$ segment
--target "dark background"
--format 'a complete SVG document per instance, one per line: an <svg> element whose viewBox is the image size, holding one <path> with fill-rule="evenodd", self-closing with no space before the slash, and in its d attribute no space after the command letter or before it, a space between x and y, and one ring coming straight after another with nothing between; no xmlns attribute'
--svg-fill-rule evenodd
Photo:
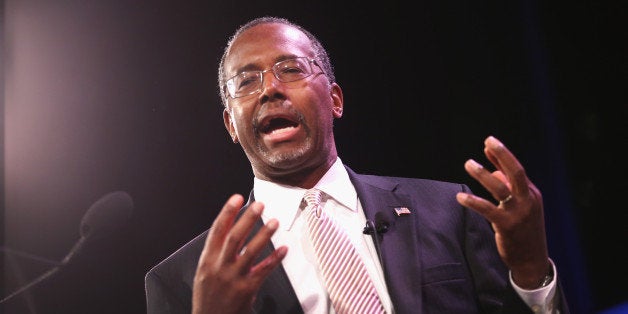
<svg viewBox="0 0 628 314"><path fill-rule="evenodd" d="M626 190L626 49L626 6L624 1L577 1L566 3L538 1L420 1L407 4L390 1L369 4L365 2L217 1L56 1L0 0L1 37L2 173L2 245L52 260L61 260L79 238L78 227L83 214L98 198L112 191L127 191L136 205L130 223L111 236L90 242L71 264L51 278L5 304L5 313L145 313L143 275L154 265L208 227L225 200L234 192L247 195L252 183L251 169L239 146L232 144L224 128L216 84L217 65L225 43L236 27L253 17L269 14L287 17L317 34L329 52L345 97L345 116L335 124L340 157L357 172L429 178L466 183L479 195L485 192L464 172L463 162L470 157L487 164L482 152L484 137L495 134L517 155L544 196L550 255L556 263L573 313L597 313L628 301L627 212L623 196ZM3 297L50 269L50 265L4 252L1 264L4 276L0 288Z"/></svg>

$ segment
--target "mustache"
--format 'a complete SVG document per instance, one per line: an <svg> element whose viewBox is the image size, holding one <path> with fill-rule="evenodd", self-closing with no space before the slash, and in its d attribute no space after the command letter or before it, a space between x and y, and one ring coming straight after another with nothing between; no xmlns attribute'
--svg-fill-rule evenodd
<svg viewBox="0 0 628 314"><path fill-rule="evenodd" d="M306 126L305 115L295 108L295 107L284 101L285 102L278 102L265 104L256 114L252 121L252 125L255 132L258 133L262 130L263 127L262 122L270 116L270 120L277 118L290 119L302 125Z"/></svg>

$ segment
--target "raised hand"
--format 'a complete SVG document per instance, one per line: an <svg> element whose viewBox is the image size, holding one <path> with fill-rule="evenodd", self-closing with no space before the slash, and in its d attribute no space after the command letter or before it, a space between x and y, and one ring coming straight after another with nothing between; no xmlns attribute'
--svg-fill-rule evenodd
<svg viewBox="0 0 628 314"><path fill-rule="evenodd" d="M264 280L279 264L287 253L287 247L280 247L257 264L253 264L261 251L269 242L271 237L278 228L278 223L276 219L269 220L265 226L261 228L245 246L245 241L262 213L264 207L262 203L253 202L242 216L236 222L236 217L244 202L243 196L234 193L225 204L221 211L214 221L209 231L199 260L194 279L192 307L194 314L209 313L251 313L252 306L255 296Z"/></svg>
<svg viewBox="0 0 628 314"><path fill-rule="evenodd" d="M489 192L497 202L490 201L471 194L463 193L458 193L456 197L459 203L478 212L491 222L495 232L495 239L500 256L511 271L515 283L520 287L526 289L533 289L538 288L550 269L545 230L542 194L527 176L525 170L514 155L496 138L489 136L485 141L484 153L497 170L491 172L475 161L471 159L465 163L465 170Z"/></svg>

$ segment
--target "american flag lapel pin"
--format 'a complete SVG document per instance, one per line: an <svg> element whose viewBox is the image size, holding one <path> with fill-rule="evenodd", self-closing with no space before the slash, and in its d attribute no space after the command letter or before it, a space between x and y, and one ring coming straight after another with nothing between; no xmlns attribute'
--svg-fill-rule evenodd
<svg viewBox="0 0 628 314"><path fill-rule="evenodd" d="M411 213L410 209L406 207L395 207L394 210L396 215L399 216L410 215Z"/></svg>

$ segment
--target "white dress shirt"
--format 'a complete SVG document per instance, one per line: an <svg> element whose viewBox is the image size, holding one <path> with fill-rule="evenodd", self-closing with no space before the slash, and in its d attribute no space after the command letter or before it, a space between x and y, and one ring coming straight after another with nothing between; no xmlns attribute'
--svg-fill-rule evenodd
<svg viewBox="0 0 628 314"><path fill-rule="evenodd" d="M335 314L325 288L322 275L318 270L315 254L307 233L307 227L301 204L306 189L278 184L260 179L254 177L254 190L255 200L264 203L265 208L261 218L265 224L272 218L278 219L279 227L271 239L274 247L287 246L288 252L282 264L305 313L320 314ZM325 210L341 225L346 226L347 233L354 244L358 253L362 258L373 281L387 313L394 313L394 309L387 289L383 273L372 238L362 232L366 223L366 219L356 192L339 157L328 171L314 187L326 193L321 202ZM546 287L535 290L516 289L524 301L534 309L540 309L539 313L551 313L544 311L549 303L543 300L553 299L555 280Z"/></svg>

